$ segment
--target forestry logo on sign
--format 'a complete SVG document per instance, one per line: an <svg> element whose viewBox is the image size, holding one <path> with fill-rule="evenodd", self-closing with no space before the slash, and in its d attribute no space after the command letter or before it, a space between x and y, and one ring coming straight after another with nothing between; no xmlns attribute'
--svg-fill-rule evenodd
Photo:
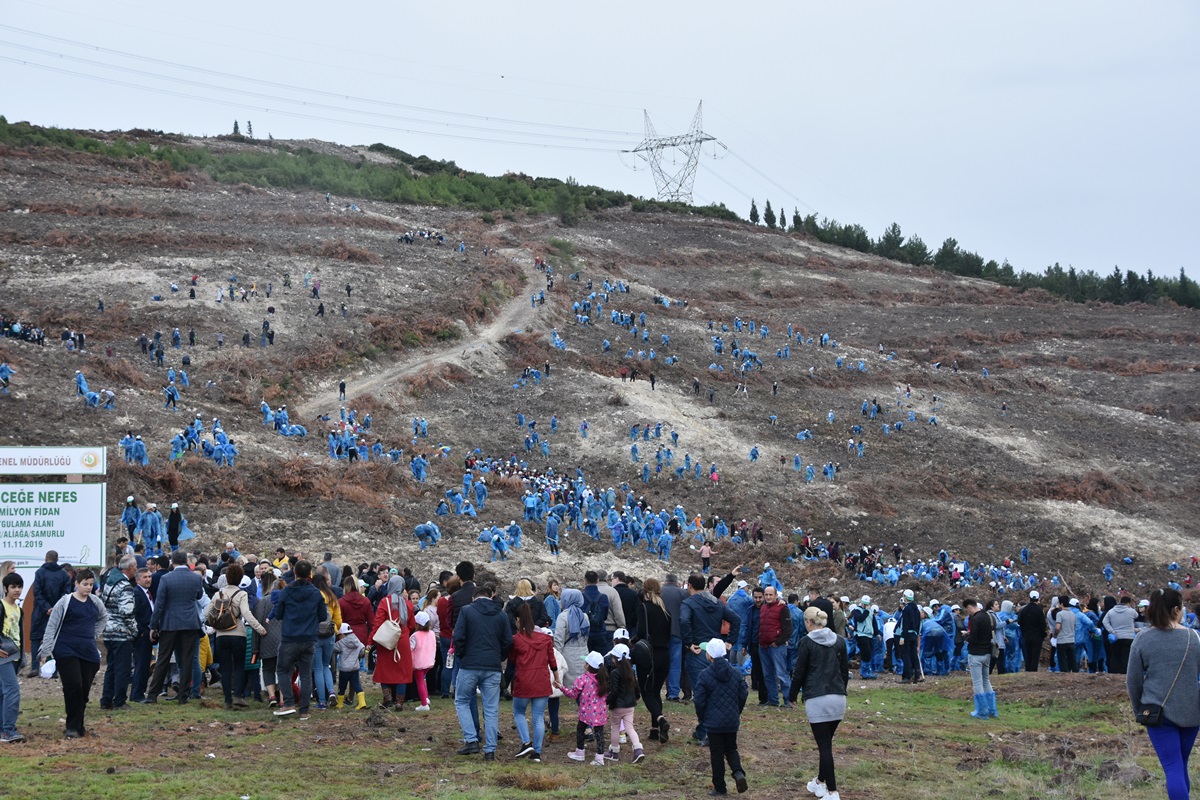
<svg viewBox="0 0 1200 800"><path fill-rule="evenodd" d="M100 463L100 457L96 452L88 451L83 453L81 460L81 463L84 468L88 470L94 470Z"/></svg>

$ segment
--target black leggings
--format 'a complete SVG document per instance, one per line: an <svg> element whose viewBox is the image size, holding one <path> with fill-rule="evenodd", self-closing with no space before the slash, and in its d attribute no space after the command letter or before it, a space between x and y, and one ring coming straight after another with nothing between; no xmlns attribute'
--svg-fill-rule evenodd
<svg viewBox="0 0 1200 800"><path fill-rule="evenodd" d="M819 751L819 763L818 780L824 783L828 792L837 792L832 744L834 734L841 720L835 720L830 722L810 723L810 727Z"/></svg>
<svg viewBox="0 0 1200 800"><path fill-rule="evenodd" d="M662 690L668 674L670 665L670 659L669 648L652 648L653 656L653 661L651 669L638 670L639 686L644 704L650 714L652 726L657 725L659 717L663 716L663 709Z"/></svg>
<svg viewBox="0 0 1200 800"><path fill-rule="evenodd" d="M605 735L605 726L600 725L598 726L591 726L594 734L596 746L597 755L603 755L608 745ZM576 744L578 750L585 750L586 738L586 730L589 726L581 721L577 721Z"/></svg>

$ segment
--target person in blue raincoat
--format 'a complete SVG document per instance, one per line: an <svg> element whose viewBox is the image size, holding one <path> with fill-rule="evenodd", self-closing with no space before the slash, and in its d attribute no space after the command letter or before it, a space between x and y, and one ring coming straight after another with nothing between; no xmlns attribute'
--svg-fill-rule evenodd
<svg viewBox="0 0 1200 800"><path fill-rule="evenodd" d="M140 435L137 435L134 440L131 451L133 462L144 466L148 465L149 461L145 444Z"/></svg>
<svg viewBox="0 0 1200 800"><path fill-rule="evenodd" d="M126 502L121 518L121 523L125 526L129 539L133 541L135 531L142 512L137 506L134 495L128 495Z"/></svg>
<svg viewBox="0 0 1200 800"><path fill-rule="evenodd" d="M414 535L418 540L421 550L425 550L428 546L437 544L440 538L440 531L436 525L430 521L425 522L414 527Z"/></svg>
<svg viewBox="0 0 1200 800"><path fill-rule="evenodd" d="M949 675L949 650L953 640L933 617L933 612L931 608L927 607L921 610L924 618L920 625L921 649L920 656L923 670L926 675Z"/></svg>
<svg viewBox="0 0 1200 800"><path fill-rule="evenodd" d="M480 477L478 481L474 486L475 501L478 510L483 511L485 507L485 502L488 495L488 491L484 477Z"/></svg>
<svg viewBox="0 0 1200 800"><path fill-rule="evenodd" d="M497 532L491 536L492 561L500 560L502 561L507 560L508 546L501 534Z"/></svg>
<svg viewBox="0 0 1200 800"><path fill-rule="evenodd" d="M771 566L769 562L766 562L762 573L758 576L759 586L763 587L772 586L776 588L777 592L782 593L783 585L778 579L774 570Z"/></svg>

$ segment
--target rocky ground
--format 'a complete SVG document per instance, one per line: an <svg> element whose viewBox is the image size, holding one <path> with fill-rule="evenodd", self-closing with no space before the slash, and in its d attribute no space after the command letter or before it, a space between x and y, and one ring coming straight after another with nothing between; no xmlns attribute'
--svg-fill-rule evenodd
<svg viewBox="0 0 1200 800"><path fill-rule="evenodd" d="M1060 573L1075 588L1102 588L1102 565L1134 554L1138 564L1118 570L1117 584L1162 583L1165 563L1192 555L1199 516L1200 316L1173 306L1086 306L912 267L745 225L678 216L607 212L565 229L548 217L472 213L216 183L202 174L58 150L0 150L0 313L46 328L45 348L4 339L0 356L17 370L11 395L0 397L5 445L108 444L111 536L125 495L183 504L205 550L233 538L246 553L285 545L336 554L337 561L387 560L430 571L487 554L473 539L482 524L520 517L517 482L496 481L481 520L440 519L446 538L437 549L418 553L411 527L429 517L445 488L459 483L463 455L524 453L515 413L536 417L545 436L552 413L560 420L548 461L531 454L535 467L585 473L594 486L629 484L658 507L682 503L691 515L759 518L770 535L761 553L719 549L717 566L781 559L791 550L785 535L796 526L851 545L897 542L926 558L942 547L973 562L1013 557L1026 545L1040 574ZM345 378L351 406L373 415L372 435L411 453L450 445L425 485L414 484L404 464L349 465L328 460L318 413L338 413L337 382ZM576 575L590 565L649 574L659 567L573 535L555 564L534 533L524 551L497 570L506 580L520 573ZM628 428L650 420L680 434L676 454L718 465L721 484L663 473L645 486L629 455ZM194 414L222 419L242 452L235 470L220 470L194 457L170 466L168 440ZM770 337L739 336L765 363L738 395L732 360L714 355L706 323L729 324L738 316L770 326ZM191 355L190 383L177 414L161 408L164 373L139 354L138 335L182 331L184 350L167 349L168 367ZM645 314L658 359L638 366L658 382L623 383L618 375L631 335L606 321L611 308ZM874 398L906 429L885 439L880 422L865 423L866 456L859 460L845 450L863 401ZM577 325L569 305L605 279L629 283L587 327ZM287 405L311 431L306 439L280 438L262 425L258 404ZM73 393L74 370L118 395L117 412L86 411ZM129 429L150 442L150 467L125 466L115 443ZM839 462L837 481L806 484L790 467L797 452L806 463ZM790 360L776 358L790 323L797 332L839 340L838 351L793 343ZM788 587L836 581L837 570L782 567ZM558 278L544 305L532 308L528 297L546 285L534 257L557 264ZM214 302L231 275L259 292L247 302ZM523 367L553 361L550 380L513 390ZM402 244L396 237L418 228L443 231L449 244ZM57 338L64 326L87 333L87 353L67 354ZM411 418L428 418L430 438L411 443ZM274 347L259 348L257 335L265 318L277 331ZM671 567L683 573L698 559L677 545ZM304 288L304 275L322 282L320 302ZM934 395L941 397L937 428L927 425ZM688 300L687 307L655 305L655 296ZM552 329L565 339L566 352L549 347ZM716 392L692 394L693 375ZM836 355L868 370L836 369ZM576 431L584 417L593 427L586 441ZM191 275L199 275L194 301L186 295Z"/></svg>

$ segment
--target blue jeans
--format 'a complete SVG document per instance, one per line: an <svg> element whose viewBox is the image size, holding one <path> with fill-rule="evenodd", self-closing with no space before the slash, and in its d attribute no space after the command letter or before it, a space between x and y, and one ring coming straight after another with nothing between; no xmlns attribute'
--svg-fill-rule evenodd
<svg viewBox="0 0 1200 800"><path fill-rule="evenodd" d="M684 664L694 693L700 675L708 668L708 663L704 653L696 654L689 650L684 653ZM693 736L701 742L707 738L707 731L702 720L698 720Z"/></svg>
<svg viewBox="0 0 1200 800"><path fill-rule="evenodd" d="M1164 719L1160 726L1146 726L1146 731L1155 750L1165 774L1168 800L1187 800L1190 792L1190 778L1188 774L1188 761L1200 727L1179 727Z"/></svg>
<svg viewBox="0 0 1200 800"><path fill-rule="evenodd" d="M759 656L762 663L763 679L766 684L768 699L768 704L775 705L779 704L781 690L782 699L785 703L790 690L791 680L786 668L787 654L786 646L763 647L759 646Z"/></svg>
<svg viewBox="0 0 1200 800"><path fill-rule="evenodd" d="M0 733L9 736L16 734L16 723L20 710L20 688L18 678L17 662L13 661L5 664L0 664Z"/></svg>
<svg viewBox="0 0 1200 800"><path fill-rule="evenodd" d="M133 641L104 640L107 657L107 665L103 680L102 692L100 700L101 707L122 706L127 703L132 667Z"/></svg>
<svg viewBox="0 0 1200 800"><path fill-rule="evenodd" d="M535 752L541 754L545 731L544 714L549 697L531 698L524 698L514 697L512 702L514 721L522 744L532 743ZM528 723L525 716L526 708L532 706L533 732L533 738L530 740Z"/></svg>
<svg viewBox="0 0 1200 800"><path fill-rule="evenodd" d="M680 680L682 660L682 638L671 636L669 643L670 664L667 679L667 695L669 699L678 699L681 695Z"/></svg>
<svg viewBox="0 0 1200 800"><path fill-rule="evenodd" d="M319 704L324 704L329 696L336 694L334 681L330 666L334 647L334 636L318 638L314 649L313 668L314 685Z"/></svg>
<svg viewBox="0 0 1200 800"><path fill-rule="evenodd" d="M466 743L479 742L478 727L471 713L471 704L475 697L476 687L480 690L482 697L482 712L484 724L483 753L495 752L497 744L499 699L500 695L501 671L459 668L455 684L455 707L461 729Z"/></svg>
<svg viewBox="0 0 1200 800"><path fill-rule="evenodd" d="M990 680L990 655L974 655L968 654L968 666L972 681L974 694L978 695L992 692L992 686Z"/></svg>

